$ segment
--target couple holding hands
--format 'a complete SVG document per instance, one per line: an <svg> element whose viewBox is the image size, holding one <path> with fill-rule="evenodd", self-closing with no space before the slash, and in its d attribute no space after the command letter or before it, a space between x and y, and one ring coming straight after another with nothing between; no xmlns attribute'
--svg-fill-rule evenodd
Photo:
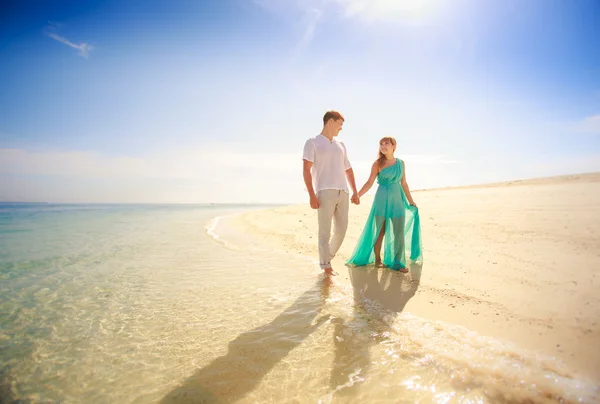
<svg viewBox="0 0 600 404"><path fill-rule="evenodd" d="M379 156L372 166L369 178L357 193L354 175L345 146L342 142L335 139L341 130L345 119L338 111L327 111L323 118L323 129L319 135L306 141L303 154L303 177L310 199L310 207L318 210L318 244L320 265L326 274L334 274L330 261L341 247L348 225L349 202L359 205L361 197L374 185L376 179L378 186L368 218L352 255L346 264L358 266L368 265L374 263L378 267L385 267L402 272L408 272L406 255L413 262L422 262L420 222L417 206L413 200L406 179L406 171L404 162L394 156L397 141L392 137L383 137L379 143ZM348 182L354 193L349 197ZM331 227L332 220L335 227L331 238ZM384 251L383 259L381 255L382 246Z"/></svg>

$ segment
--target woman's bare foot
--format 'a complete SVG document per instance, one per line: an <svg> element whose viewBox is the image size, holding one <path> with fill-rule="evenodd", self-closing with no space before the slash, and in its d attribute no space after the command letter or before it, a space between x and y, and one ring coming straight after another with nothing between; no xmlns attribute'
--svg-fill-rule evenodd
<svg viewBox="0 0 600 404"><path fill-rule="evenodd" d="M376 261L375 263L375 267L378 268L383 268L385 267L383 263L380 261Z"/></svg>
<svg viewBox="0 0 600 404"><path fill-rule="evenodd" d="M330 266L329 268L325 268L324 271L325 274L330 276L334 276L337 275Z"/></svg>
<svg viewBox="0 0 600 404"><path fill-rule="evenodd" d="M399 268L399 272L403 273L407 273L409 272L408 268Z"/></svg>

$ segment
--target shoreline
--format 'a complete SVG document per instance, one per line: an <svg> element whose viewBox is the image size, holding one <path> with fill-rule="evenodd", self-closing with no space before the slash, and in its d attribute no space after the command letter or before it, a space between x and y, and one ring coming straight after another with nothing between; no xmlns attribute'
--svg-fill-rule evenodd
<svg viewBox="0 0 600 404"><path fill-rule="evenodd" d="M506 341L533 352L559 359L572 371L600 383L600 353L593 349L600 339L600 322L597 317L600 306L600 298L595 291L600 287L600 274L594 273L600 266L600 234L594 230L600 228L600 173L516 181L500 184L412 191L421 213L424 255L421 278L415 293L406 303L404 310L419 317L459 325L483 335ZM290 253L299 253L308 257L317 257L317 214L307 204L282 206L242 213L228 221L256 242ZM336 281L350 283L350 270L344 264L351 254L371 206L372 197L364 196L359 206L351 205L348 231L338 255L332 262L337 274Z"/></svg>

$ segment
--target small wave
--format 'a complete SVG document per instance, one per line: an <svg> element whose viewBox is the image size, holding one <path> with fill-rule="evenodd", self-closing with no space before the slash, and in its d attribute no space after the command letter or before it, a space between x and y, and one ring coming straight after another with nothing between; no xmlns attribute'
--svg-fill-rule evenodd
<svg viewBox="0 0 600 404"><path fill-rule="evenodd" d="M235 250L240 250L240 248L236 245L223 239L216 231L218 224L222 220L223 216L218 216L211 219L205 228L207 234L211 237L217 242L221 244L227 248Z"/></svg>
<svg viewBox="0 0 600 404"><path fill-rule="evenodd" d="M370 351L370 373L377 374L378 384L401 387L412 392L422 402L473 402L518 403L600 403L600 386L573 371L556 358L542 355L520 348L512 344L479 334L464 327L440 321L434 321L418 317L406 312L397 313L389 309L376 300L355 294L352 286L339 286L329 298L329 310L336 319L336 338L344 344L347 351L357 351ZM361 388L367 402L369 395L377 396L376 385L367 375L366 382L360 375L360 367L347 369L347 378L321 398L319 402L330 403L335 395L346 389L351 389L357 382L365 384Z"/></svg>
<svg viewBox="0 0 600 404"><path fill-rule="evenodd" d="M234 230L223 221L236 216L238 213L224 216L217 216L210 220L206 226L206 233L217 242L227 248L238 251L246 251L266 253L273 255L281 255L291 258L307 262L311 264L318 265L319 261L311 257L298 253L291 253L283 250L261 246L251 239L245 239L239 234L235 234L236 237L233 236ZM226 234L228 230L231 234Z"/></svg>

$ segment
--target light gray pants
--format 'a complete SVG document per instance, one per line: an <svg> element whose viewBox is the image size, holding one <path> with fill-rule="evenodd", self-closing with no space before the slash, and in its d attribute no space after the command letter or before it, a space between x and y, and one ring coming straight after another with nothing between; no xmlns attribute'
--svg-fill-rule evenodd
<svg viewBox="0 0 600 404"><path fill-rule="evenodd" d="M319 202L318 214L319 236L319 259L321 268L323 269L331 267L330 261L338 251L342 243L346 233L348 225L349 199L349 194L341 190L326 189L318 191L317 195ZM334 233L331 238L331 228L332 218L334 225Z"/></svg>

